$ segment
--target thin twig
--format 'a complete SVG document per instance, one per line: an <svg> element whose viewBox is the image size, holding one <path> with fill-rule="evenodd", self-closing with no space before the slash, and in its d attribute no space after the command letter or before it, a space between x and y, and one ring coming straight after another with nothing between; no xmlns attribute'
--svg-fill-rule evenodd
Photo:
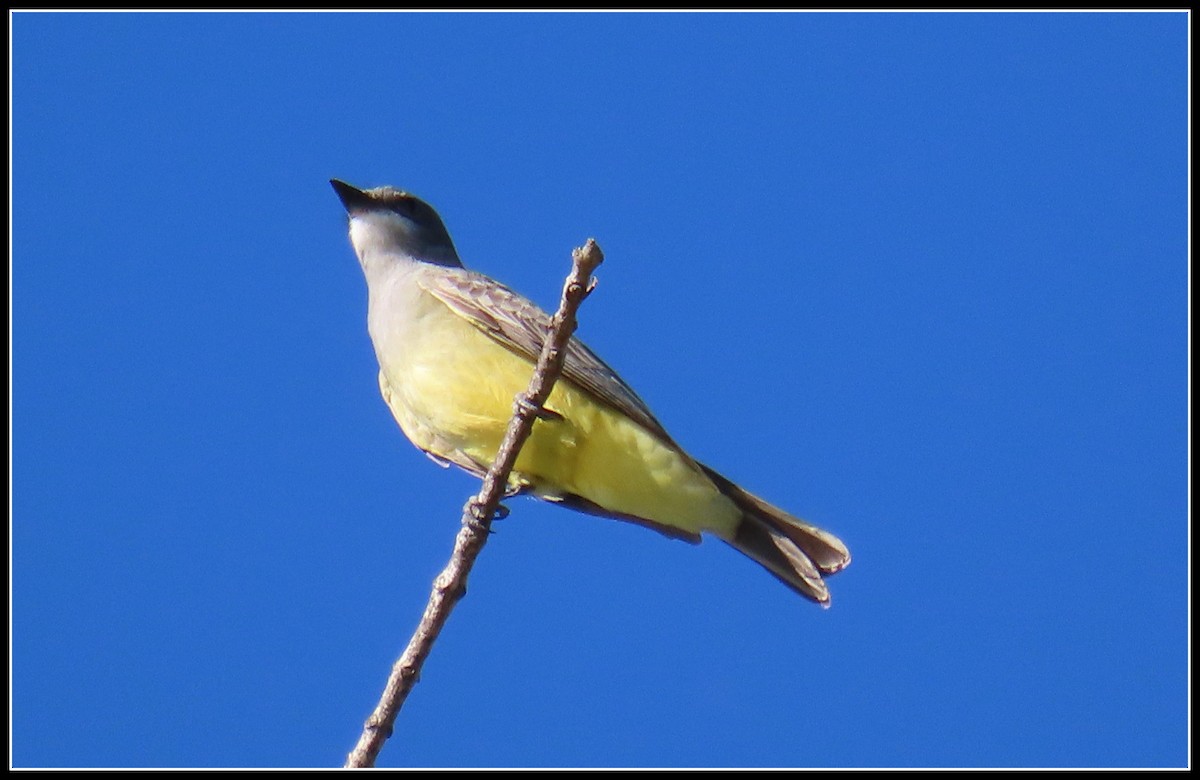
<svg viewBox="0 0 1200 780"><path fill-rule="evenodd" d="M549 332L527 391L515 399L514 412L493 464L486 474L480 492L469 500L463 508L461 528L457 535L452 556L444 570L435 578L429 600L421 620L404 652L394 665L378 705L366 721L362 735L346 761L345 768L372 767L384 743L391 734L398 713L419 677L420 671L452 609L465 593L467 576L488 538L491 522L508 485L508 479L519 453L562 370L567 345L577 323L575 314L583 300L591 291L591 275L604 258L595 240L589 239L584 246L573 250L573 266L564 286L559 309L552 319Z"/></svg>

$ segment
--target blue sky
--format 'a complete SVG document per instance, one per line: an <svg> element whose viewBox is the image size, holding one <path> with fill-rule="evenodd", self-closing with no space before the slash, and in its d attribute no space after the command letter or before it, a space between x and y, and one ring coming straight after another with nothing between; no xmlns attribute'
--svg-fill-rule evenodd
<svg viewBox="0 0 1200 780"><path fill-rule="evenodd" d="M490 541L380 760L380 766L639 767L1183 766L1188 764L1188 17L1183 14L18 14L12 16L12 761L15 766L321 767L341 765L448 556L472 478L436 468L404 439L378 396L361 277L329 178L410 189L440 210L466 263L553 307L574 246L594 235L608 256L578 333L638 390L679 443L749 489L841 535L855 562L831 581L833 609L820 611L716 539L695 548L637 528L519 499Z"/></svg>

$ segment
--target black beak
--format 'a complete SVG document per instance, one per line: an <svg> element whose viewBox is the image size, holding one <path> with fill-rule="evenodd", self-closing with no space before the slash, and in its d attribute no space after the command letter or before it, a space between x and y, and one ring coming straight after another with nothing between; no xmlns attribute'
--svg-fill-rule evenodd
<svg viewBox="0 0 1200 780"><path fill-rule="evenodd" d="M343 204L347 212L351 214L371 209L374 205L373 199L366 193L341 180L331 178L330 183Z"/></svg>

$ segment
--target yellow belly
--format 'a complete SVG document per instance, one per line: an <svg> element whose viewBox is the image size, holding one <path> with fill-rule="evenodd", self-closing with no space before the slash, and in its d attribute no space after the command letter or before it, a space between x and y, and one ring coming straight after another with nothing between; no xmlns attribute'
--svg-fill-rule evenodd
<svg viewBox="0 0 1200 780"><path fill-rule="evenodd" d="M565 379L559 379L546 406L563 417L559 420L538 420L517 461L513 477L543 496L577 495L605 509L696 533L707 530L727 537L733 533L741 514L688 457ZM490 465L513 412L513 398L528 387L534 363L500 345L466 321L442 307L425 315L420 338L409 340L400 356L380 355L384 396L399 425L416 446L460 465L465 459L485 469Z"/></svg>

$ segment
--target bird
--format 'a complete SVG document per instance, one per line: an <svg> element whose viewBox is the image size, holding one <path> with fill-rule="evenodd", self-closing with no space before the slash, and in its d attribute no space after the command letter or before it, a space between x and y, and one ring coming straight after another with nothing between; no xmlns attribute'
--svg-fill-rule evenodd
<svg viewBox="0 0 1200 780"><path fill-rule="evenodd" d="M454 465L481 478L490 466L512 414L514 398L527 386L549 328L550 316L533 302L498 281L464 266L442 219L432 206L414 195L389 185L362 190L336 178L329 181L347 212L349 238L366 279L368 291L367 329L379 364L379 390L399 427L412 443L441 465ZM677 443L629 385L577 337L570 338L562 372L510 475L509 494L526 494L582 512L636 523L673 538L699 544L702 534L713 535L755 561L792 590L827 608L831 600L825 577L847 567L851 555L841 539L761 499L692 457Z"/></svg>

